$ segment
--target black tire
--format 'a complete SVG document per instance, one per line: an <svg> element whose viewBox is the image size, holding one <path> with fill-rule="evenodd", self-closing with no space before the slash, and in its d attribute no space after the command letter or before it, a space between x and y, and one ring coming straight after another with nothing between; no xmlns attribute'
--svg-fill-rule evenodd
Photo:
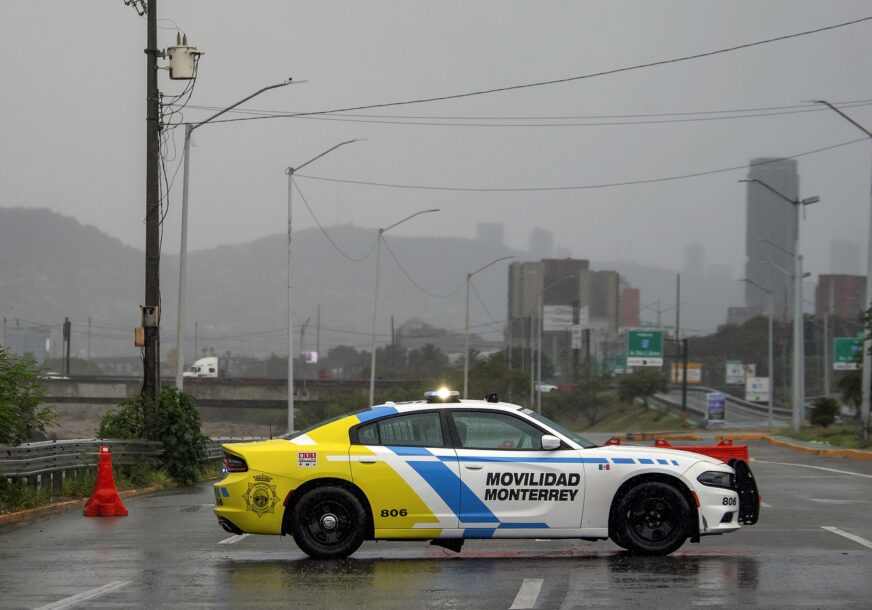
<svg viewBox="0 0 872 610"><path fill-rule="evenodd" d="M364 540L368 519L367 512L354 494L346 489L334 486L326 486L309 490L294 506L291 517L293 539L302 551L311 557L317 559L339 559L346 558L357 550Z"/></svg>
<svg viewBox="0 0 872 610"><path fill-rule="evenodd" d="M654 481L639 483L628 491L619 499L616 510L612 540L633 554L646 555L668 555L683 545L688 536L691 512L689 504L680 491L670 484Z"/></svg>

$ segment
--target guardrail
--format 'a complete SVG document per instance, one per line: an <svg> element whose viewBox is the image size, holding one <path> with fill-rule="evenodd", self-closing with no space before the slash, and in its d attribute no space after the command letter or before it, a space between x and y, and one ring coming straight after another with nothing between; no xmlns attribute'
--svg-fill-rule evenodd
<svg viewBox="0 0 872 610"><path fill-rule="evenodd" d="M99 458L99 446L107 444L111 448L113 464L129 466L145 463L160 456L164 446L158 441L107 439L75 439L28 443L17 446L0 446L0 476L9 480L22 480L39 488L47 483L54 489L59 489L65 476L77 476L81 471L95 469ZM210 439L206 449L206 461L221 459L223 455L221 447L223 443L255 441L262 438L220 438Z"/></svg>

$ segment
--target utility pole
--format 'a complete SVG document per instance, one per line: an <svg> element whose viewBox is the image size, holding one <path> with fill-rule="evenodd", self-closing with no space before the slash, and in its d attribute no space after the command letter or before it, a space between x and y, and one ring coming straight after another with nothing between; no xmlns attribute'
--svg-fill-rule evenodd
<svg viewBox="0 0 872 610"><path fill-rule="evenodd" d="M159 272L160 250L159 169L160 127L159 118L159 95L157 83L157 60L160 53L157 47L157 0L149 0L147 7L147 47L145 51L147 58L146 116L146 208L145 219L146 229L145 252L145 306L156 309L160 302ZM141 396L153 405L144 414L147 423L158 408L160 385L159 311L151 324L144 324L144 377Z"/></svg>
<svg viewBox="0 0 872 610"><path fill-rule="evenodd" d="M677 274L676 295L676 305L675 328L675 339L680 339L680 299L681 285L680 274L681 273Z"/></svg>
<svg viewBox="0 0 872 610"><path fill-rule="evenodd" d="M62 354L63 362L63 373L66 377L70 375L70 352L71 330L71 324L67 316L65 318L63 325L63 350Z"/></svg>
<svg viewBox="0 0 872 610"><path fill-rule="evenodd" d="M89 315L88 320L88 326L87 343L86 358L89 364L91 359L91 318Z"/></svg>

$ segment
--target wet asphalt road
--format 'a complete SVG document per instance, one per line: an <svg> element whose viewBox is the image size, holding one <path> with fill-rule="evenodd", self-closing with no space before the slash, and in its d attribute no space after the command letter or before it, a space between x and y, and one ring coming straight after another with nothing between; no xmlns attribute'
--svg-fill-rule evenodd
<svg viewBox="0 0 872 610"><path fill-rule="evenodd" d="M85 518L75 511L0 528L0 608L129 608L521 608L742 606L776 608L872 608L872 462L812 457L759 442L748 443L765 504L760 523L730 535L706 538L666 558L630 558L609 542L557 541L471 541L459 555L422 543L366 543L349 561L323 562L306 559L289 537L231 536L218 527L211 510L211 486L126 500L130 516L122 518Z"/></svg>

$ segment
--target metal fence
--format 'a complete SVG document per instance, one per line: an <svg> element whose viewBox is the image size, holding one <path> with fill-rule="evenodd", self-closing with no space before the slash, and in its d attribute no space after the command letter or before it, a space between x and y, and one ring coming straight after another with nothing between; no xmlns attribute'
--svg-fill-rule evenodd
<svg viewBox="0 0 872 610"><path fill-rule="evenodd" d="M28 443L17 446L0 446L0 476L9 480L22 480L40 487L46 484L58 489L66 476L76 476L85 471L94 471L99 460L99 447L106 444L110 447L113 464L127 466L141 464L160 457L164 446L158 441L95 439L76 439ZM223 443L263 440L259 438L215 438L208 441L205 460L219 460L223 455L222 447Z"/></svg>

